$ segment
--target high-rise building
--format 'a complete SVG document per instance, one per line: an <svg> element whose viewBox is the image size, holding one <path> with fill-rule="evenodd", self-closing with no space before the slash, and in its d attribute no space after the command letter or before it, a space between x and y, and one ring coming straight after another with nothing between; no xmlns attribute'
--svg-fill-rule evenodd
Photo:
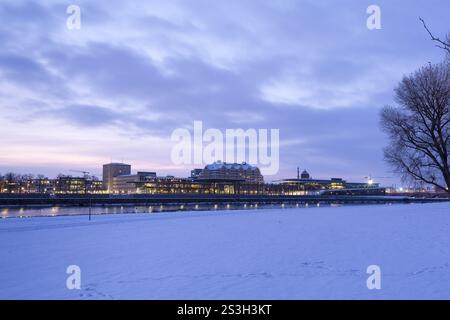
<svg viewBox="0 0 450 320"><path fill-rule="evenodd" d="M103 188L109 192L112 192L113 188L113 179L118 176L131 174L131 165L122 163L111 163L103 165Z"/></svg>

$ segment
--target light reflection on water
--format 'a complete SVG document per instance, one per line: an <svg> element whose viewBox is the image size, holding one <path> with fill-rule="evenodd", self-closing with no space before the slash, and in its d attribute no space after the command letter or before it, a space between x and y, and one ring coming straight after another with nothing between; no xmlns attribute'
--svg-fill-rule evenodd
<svg viewBox="0 0 450 320"><path fill-rule="evenodd" d="M280 203L276 204L250 203L226 203L216 204L212 203L206 204L201 204L175 204L136 206L132 205L128 206L121 205L113 206L92 206L91 211L91 215L120 214L134 214L167 212L186 211L230 210L235 210L242 209L248 210L286 208L307 208L309 203ZM23 207L5 208L1 209L1 218L26 217L43 217L58 216L85 215L89 215L89 207L80 207L49 206L45 207ZM321 206L341 206L341 204L321 204Z"/></svg>

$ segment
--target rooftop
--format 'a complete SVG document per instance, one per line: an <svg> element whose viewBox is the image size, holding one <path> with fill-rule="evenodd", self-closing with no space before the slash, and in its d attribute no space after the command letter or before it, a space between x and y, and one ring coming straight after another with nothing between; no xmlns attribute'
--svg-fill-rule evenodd
<svg viewBox="0 0 450 320"><path fill-rule="evenodd" d="M225 169L229 170L233 169L238 170L242 169L243 170L257 170L258 168L249 164L245 162L240 163L228 163L220 161L217 161L212 164L207 165L204 169L212 170L216 170Z"/></svg>

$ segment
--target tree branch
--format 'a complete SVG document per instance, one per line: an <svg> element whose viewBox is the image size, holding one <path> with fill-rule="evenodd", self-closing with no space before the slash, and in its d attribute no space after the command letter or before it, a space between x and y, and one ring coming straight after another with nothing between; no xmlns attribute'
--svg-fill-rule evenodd
<svg viewBox="0 0 450 320"><path fill-rule="evenodd" d="M431 40L436 42L440 44L436 45L436 47L445 50L450 54L450 43L447 43L442 40L439 38L434 36L427 26L424 20L420 17L419 18L419 19L422 23L426 31L427 31L431 38Z"/></svg>

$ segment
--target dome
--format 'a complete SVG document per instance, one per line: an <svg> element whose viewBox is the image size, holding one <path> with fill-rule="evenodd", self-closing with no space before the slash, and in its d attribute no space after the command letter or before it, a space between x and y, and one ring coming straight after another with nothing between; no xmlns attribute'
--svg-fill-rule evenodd
<svg viewBox="0 0 450 320"><path fill-rule="evenodd" d="M222 170L220 169L229 170L235 170L254 171L258 169L258 168L249 164L245 162L241 163L228 163L220 161L213 162L215 163L210 164L205 167L206 170Z"/></svg>
<svg viewBox="0 0 450 320"><path fill-rule="evenodd" d="M310 175L305 169L301 174L301 179L310 179Z"/></svg>

